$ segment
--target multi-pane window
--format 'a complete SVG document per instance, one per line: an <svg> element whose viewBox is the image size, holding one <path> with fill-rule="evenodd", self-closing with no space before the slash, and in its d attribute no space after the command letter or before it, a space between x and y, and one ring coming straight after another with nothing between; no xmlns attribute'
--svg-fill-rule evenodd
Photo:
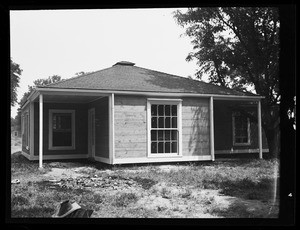
<svg viewBox="0 0 300 230"><path fill-rule="evenodd" d="M163 104L159 103L151 102L151 122L150 126L151 130L150 133L151 145L150 150L152 155L159 154L174 154L179 153L179 139L178 116L178 103L172 103L168 104L167 102Z"/></svg>
<svg viewBox="0 0 300 230"><path fill-rule="evenodd" d="M75 144L74 142L75 132L75 125L74 127L75 121L74 122L75 117L74 115L75 115L73 110L50 110L49 113L49 132L50 130L49 137L49 145L50 149L73 149Z"/></svg>
<svg viewBox="0 0 300 230"><path fill-rule="evenodd" d="M249 145L250 143L250 122L249 118L244 115L240 114L242 113L235 112L234 114L233 112L233 137L234 145Z"/></svg>

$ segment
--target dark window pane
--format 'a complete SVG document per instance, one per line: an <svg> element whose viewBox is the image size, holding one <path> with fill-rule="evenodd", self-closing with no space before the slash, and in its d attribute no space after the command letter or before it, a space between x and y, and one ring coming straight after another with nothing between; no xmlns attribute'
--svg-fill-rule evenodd
<svg viewBox="0 0 300 230"><path fill-rule="evenodd" d="M172 117L172 128L177 128L177 117Z"/></svg>
<svg viewBox="0 0 300 230"><path fill-rule="evenodd" d="M165 114L166 116L170 116L171 113L170 112L171 106L169 105L165 105Z"/></svg>
<svg viewBox="0 0 300 230"><path fill-rule="evenodd" d="M159 117L158 120L159 118L159 123L158 128L164 128L164 117Z"/></svg>
<svg viewBox="0 0 300 230"><path fill-rule="evenodd" d="M171 121L170 117L166 117L165 120L165 128L170 128L170 119Z"/></svg>
<svg viewBox="0 0 300 230"><path fill-rule="evenodd" d="M157 116L157 105L152 105L151 108L151 115L153 116Z"/></svg>
<svg viewBox="0 0 300 230"><path fill-rule="evenodd" d="M153 128L157 128L157 117L152 117L151 120L151 127Z"/></svg>
<svg viewBox="0 0 300 230"><path fill-rule="evenodd" d="M165 131L159 130L158 133L158 140L164 140L163 133Z"/></svg>
<svg viewBox="0 0 300 230"><path fill-rule="evenodd" d="M171 135L171 140L176 140L177 142L177 131L176 130L172 130L171 133L172 137Z"/></svg>
<svg viewBox="0 0 300 230"><path fill-rule="evenodd" d="M158 114L159 116L163 116L164 114L164 105L158 105Z"/></svg>
<svg viewBox="0 0 300 230"><path fill-rule="evenodd" d="M164 152L163 149L164 142L158 142L158 153L163 153Z"/></svg>
<svg viewBox="0 0 300 230"><path fill-rule="evenodd" d="M72 133L70 132L53 132L53 146L72 146Z"/></svg>
<svg viewBox="0 0 300 230"><path fill-rule="evenodd" d="M172 150L171 152L173 153L177 153L177 142L172 142L171 146Z"/></svg>
<svg viewBox="0 0 300 230"><path fill-rule="evenodd" d="M152 130L151 133L151 139L152 141L156 141L157 139L157 131L156 130Z"/></svg>
<svg viewBox="0 0 300 230"><path fill-rule="evenodd" d="M151 153L157 153L157 142L152 142L151 145Z"/></svg>
<svg viewBox="0 0 300 230"><path fill-rule="evenodd" d="M172 108L172 116L177 116L177 105L173 105L171 106Z"/></svg>
<svg viewBox="0 0 300 230"><path fill-rule="evenodd" d="M167 130L165 132L165 140L170 140L171 139L170 134L171 136L171 131Z"/></svg>
<svg viewBox="0 0 300 230"><path fill-rule="evenodd" d="M171 151L171 143L169 142L165 142L165 153L170 153Z"/></svg>

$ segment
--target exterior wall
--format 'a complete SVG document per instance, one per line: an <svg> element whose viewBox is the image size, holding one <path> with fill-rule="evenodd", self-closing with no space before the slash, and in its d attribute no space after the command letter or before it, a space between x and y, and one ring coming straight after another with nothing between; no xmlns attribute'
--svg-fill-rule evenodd
<svg viewBox="0 0 300 230"><path fill-rule="evenodd" d="M114 121L115 149L115 158L145 157L147 156L147 126L146 111L147 99L146 97L130 96L125 96L115 95L114 114Z"/></svg>
<svg viewBox="0 0 300 230"><path fill-rule="evenodd" d="M233 132L232 119L233 107L236 105L243 103L244 102L224 101L214 101L214 126L215 146L215 150L240 150L257 149L259 148L258 143L258 128L257 123L250 121L250 145L242 146L233 146ZM257 116L257 109L256 105L251 106L253 107L249 107L249 110L254 113L254 116ZM263 150L268 148L264 131L263 134Z"/></svg>
<svg viewBox="0 0 300 230"><path fill-rule="evenodd" d="M43 106L43 142L44 140L43 149L43 155L65 155L84 154L88 155L87 142L87 135L88 137L87 128L87 117L88 119L87 112L87 105L85 104L55 103L44 103ZM49 150L49 109L70 109L75 110L75 150ZM34 105L34 156L38 156L39 152L39 103L35 102Z"/></svg>
<svg viewBox="0 0 300 230"><path fill-rule="evenodd" d="M115 128L115 158L147 158L147 97L129 96L122 96L116 95L115 98L114 116L115 122L114 124ZM182 156L195 156L210 155L210 151L209 146L210 142L209 137L209 99L184 98L182 102Z"/></svg>
<svg viewBox="0 0 300 230"><path fill-rule="evenodd" d="M23 123L22 125L23 120L23 116L24 112L28 112L29 118L28 123L29 121L30 122L30 114L29 103L23 108L21 118L21 133L20 131L21 135L20 133L22 140L22 151L25 153L29 155L30 154L30 150L26 148L24 141L24 139L22 133L23 129L22 131ZM30 137L28 134L28 140L29 138L28 145L29 147L30 145ZM28 128L29 130L30 128L30 124L31 123L29 123Z"/></svg>
<svg viewBox="0 0 300 230"><path fill-rule="evenodd" d="M209 99L203 98L184 98L182 104L182 146L183 156L189 156L210 155L210 132L209 127L210 129L209 114Z"/></svg>
<svg viewBox="0 0 300 230"><path fill-rule="evenodd" d="M109 127L108 106L108 97L104 97L100 99L88 104L88 109L93 108L95 108L95 156L107 158L109 158Z"/></svg>

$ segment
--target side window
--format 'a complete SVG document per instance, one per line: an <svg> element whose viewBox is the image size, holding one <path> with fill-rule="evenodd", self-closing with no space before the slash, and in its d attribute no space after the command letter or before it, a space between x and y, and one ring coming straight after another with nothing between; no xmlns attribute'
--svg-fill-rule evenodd
<svg viewBox="0 0 300 230"><path fill-rule="evenodd" d="M75 147L75 111L73 110L49 110L49 149L74 149Z"/></svg>
<svg viewBox="0 0 300 230"><path fill-rule="evenodd" d="M232 116L233 132L233 144L236 145L250 145L250 119L247 117L238 112L234 112Z"/></svg>

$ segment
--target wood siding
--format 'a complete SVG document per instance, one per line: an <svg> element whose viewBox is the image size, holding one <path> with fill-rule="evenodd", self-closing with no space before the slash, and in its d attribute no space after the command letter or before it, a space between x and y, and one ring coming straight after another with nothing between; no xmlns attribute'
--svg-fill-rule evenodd
<svg viewBox="0 0 300 230"><path fill-rule="evenodd" d="M214 101L214 123L215 145L215 150L231 150L258 149L258 127L256 122L250 120L250 145L241 146L237 146L233 145L233 133L232 118L233 108L237 105L245 104L245 102L223 101ZM253 104L251 107L247 108L252 112L255 117L257 117L257 105ZM266 138L263 130L262 129L263 141L263 149L268 149Z"/></svg>
<svg viewBox="0 0 300 230"><path fill-rule="evenodd" d="M95 156L106 158L109 158L109 128L108 107L108 97L104 97L100 99L93 102L89 104L89 109L91 108L95 108Z"/></svg>
<svg viewBox="0 0 300 230"><path fill-rule="evenodd" d="M30 150L26 148L24 139L25 131L22 136L23 129L22 131L22 129L23 125L26 125L24 124L22 124L23 122L23 115L27 112L29 117L28 122L28 129L30 129L30 103L28 103L23 109L21 115L21 126L20 132L21 134L20 133L22 140L22 151L28 154L30 154ZM28 136L28 146L30 146L30 138L31 138L29 134ZM28 133L28 130L27 131Z"/></svg>
<svg viewBox="0 0 300 230"><path fill-rule="evenodd" d="M147 157L147 144L146 105L146 97L130 96L125 96L115 95L114 114L115 152L115 158L143 157Z"/></svg>
<svg viewBox="0 0 300 230"><path fill-rule="evenodd" d="M210 143L209 126L210 128L209 119L209 99L195 98L184 98L182 104L182 146L183 156L191 156L210 155Z"/></svg>
<svg viewBox="0 0 300 230"><path fill-rule="evenodd" d="M75 104L67 103L44 103L43 108L43 138L44 142L43 147L43 155L53 155L84 154L88 154L87 145L87 104L81 104L73 103ZM75 150L49 150L49 109L69 109L75 110ZM34 138L35 136L34 145L34 155L38 157L39 151L39 103L35 102L34 105Z"/></svg>

